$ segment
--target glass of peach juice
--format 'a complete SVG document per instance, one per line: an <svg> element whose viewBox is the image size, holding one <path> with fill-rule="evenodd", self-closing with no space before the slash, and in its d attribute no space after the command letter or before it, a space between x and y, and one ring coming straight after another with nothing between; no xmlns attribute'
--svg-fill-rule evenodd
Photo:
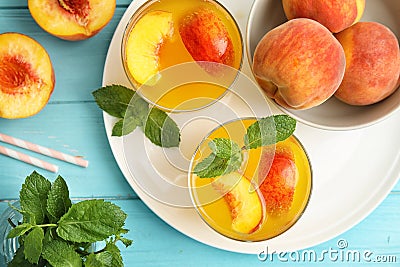
<svg viewBox="0 0 400 267"><path fill-rule="evenodd" d="M222 98L230 86L235 80L242 64L243 42L240 30L234 18L226 8L216 1L212 0L151 0L146 2L136 10L130 19L124 31L121 50L123 67L127 77L133 88L148 102L166 111L172 112L193 111L207 106Z"/></svg>
<svg viewBox="0 0 400 267"><path fill-rule="evenodd" d="M249 126L255 122L256 118L241 118L226 123L213 130L202 140L192 158L188 176L188 186L193 204L203 221L215 231L231 239L242 241L263 241L278 236L293 226L304 212L309 201L312 187L312 171L308 156L299 140L293 135L286 139L275 144L254 149L245 150L244 137ZM211 178L200 178L194 171L195 166L211 154L209 142L216 138L228 138L237 143L242 149L243 161L240 170Z"/></svg>

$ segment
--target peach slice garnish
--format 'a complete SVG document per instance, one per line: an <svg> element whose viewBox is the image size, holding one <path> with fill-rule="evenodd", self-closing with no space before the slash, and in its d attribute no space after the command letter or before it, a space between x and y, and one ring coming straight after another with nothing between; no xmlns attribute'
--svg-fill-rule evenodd
<svg viewBox="0 0 400 267"><path fill-rule="evenodd" d="M295 188L298 178L298 172L293 153L289 147L278 147L275 153L271 167L267 173L262 169L259 174L261 176L267 175L259 188L265 200L266 209L269 214L279 215L288 212L292 205L294 197ZM261 162L270 161L270 155L268 151L261 157Z"/></svg>
<svg viewBox="0 0 400 267"><path fill-rule="evenodd" d="M156 76L159 70L159 51L165 40L171 37L174 31L172 13L164 11L151 11L142 16L133 27L128 37L126 45L126 60L128 70L135 80L140 84L144 84Z"/></svg>
<svg viewBox="0 0 400 267"><path fill-rule="evenodd" d="M45 49L37 42L31 38L25 35L17 33L4 33L0 35L0 117L11 119L22 118L34 115L40 111L47 103L54 88L55 78L51 60Z"/></svg>
<svg viewBox="0 0 400 267"><path fill-rule="evenodd" d="M62 39L74 41L86 39L93 36L106 26L111 19L114 13L116 5L116 0L28 0L28 7L31 14L40 27L49 33Z"/></svg>
<svg viewBox="0 0 400 267"><path fill-rule="evenodd" d="M256 191L248 179L236 172L234 172L220 177L213 182L213 186L222 194L224 194L224 198L228 204L231 210L232 222L232 229L237 232L246 234L251 233L257 230L263 219L263 207L258 191Z"/></svg>
<svg viewBox="0 0 400 267"><path fill-rule="evenodd" d="M179 31L184 45L195 61L205 61L218 63L232 66L234 61L234 50L231 38L225 25L215 12L209 9L202 8L187 15L183 20L180 26Z"/></svg>

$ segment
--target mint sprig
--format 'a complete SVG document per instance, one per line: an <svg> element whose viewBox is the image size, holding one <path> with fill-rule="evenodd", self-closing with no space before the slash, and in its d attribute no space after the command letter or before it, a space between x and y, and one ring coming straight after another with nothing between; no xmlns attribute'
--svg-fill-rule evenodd
<svg viewBox="0 0 400 267"><path fill-rule="evenodd" d="M26 179L20 192L21 209L13 208L22 213L23 219L9 231L7 238L18 238L20 246L13 259L7 266L51 266L55 267L72 266L108 266L123 267L121 252L115 244L119 241L127 247L131 245L132 241L122 236L129 231L123 228L127 215L115 204L100 199L86 200L72 204L67 185L64 179L60 176L52 183L37 172L33 172ZM97 241L105 242L104 247L94 251L90 250L92 244Z"/></svg>
<svg viewBox="0 0 400 267"><path fill-rule="evenodd" d="M208 145L212 151L210 155L205 158L194 167L193 171L199 178L211 178L227 174L239 170L242 164L243 159L242 152L244 150L255 149L259 147L271 145L284 140L291 136L295 130L296 126L296 120L286 115L276 115L273 116L262 118L258 120L247 128L244 138L244 145L241 149L238 144L231 140L226 138L215 138L208 143Z"/></svg>
<svg viewBox="0 0 400 267"><path fill-rule="evenodd" d="M97 89L92 93L98 106L107 113L114 117L119 118L113 127L112 136L123 136L131 133L137 128L141 128L147 138L153 143L158 146L165 147L175 147L179 146L180 140L180 132L176 123L169 117L167 113L157 108L152 107L134 91L121 85L111 85Z"/></svg>
<svg viewBox="0 0 400 267"><path fill-rule="evenodd" d="M199 177L203 178L207 178L219 176L232 172L239 169L241 165L242 161L242 152L238 144L233 141L229 139L223 138L216 138L211 141L208 144L212 152L209 156L195 166L194 171Z"/></svg>

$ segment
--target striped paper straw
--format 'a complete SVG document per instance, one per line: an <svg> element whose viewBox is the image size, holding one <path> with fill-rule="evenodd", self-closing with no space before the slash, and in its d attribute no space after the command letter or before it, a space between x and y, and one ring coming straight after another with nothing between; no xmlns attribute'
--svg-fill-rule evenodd
<svg viewBox="0 0 400 267"><path fill-rule="evenodd" d="M14 145L28 150L48 156L54 158L74 164L83 167L88 167L89 162L79 157L69 155L52 149L48 148L26 141L13 137L0 133L0 141Z"/></svg>
<svg viewBox="0 0 400 267"><path fill-rule="evenodd" d="M2 154L10 157L27 163L55 173L58 172L58 166L52 164L42 160L19 152L2 146L0 146L0 154Z"/></svg>

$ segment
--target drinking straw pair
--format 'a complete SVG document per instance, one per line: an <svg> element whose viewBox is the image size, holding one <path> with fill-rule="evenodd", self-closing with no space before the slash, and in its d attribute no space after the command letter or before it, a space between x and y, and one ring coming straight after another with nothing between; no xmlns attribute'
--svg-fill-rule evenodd
<svg viewBox="0 0 400 267"><path fill-rule="evenodd" d="M83 167L88 167L89 162L81 158L82 157L73 156L45 147L4 134L0 132L0 141L32 151L41 154L57 159L77 165ZM57 173L59 168L58 166L45 161L25 154L6 147L0 146L0 154L2 154L10 157L24 162L41 168L53 172Z"/></svg>

